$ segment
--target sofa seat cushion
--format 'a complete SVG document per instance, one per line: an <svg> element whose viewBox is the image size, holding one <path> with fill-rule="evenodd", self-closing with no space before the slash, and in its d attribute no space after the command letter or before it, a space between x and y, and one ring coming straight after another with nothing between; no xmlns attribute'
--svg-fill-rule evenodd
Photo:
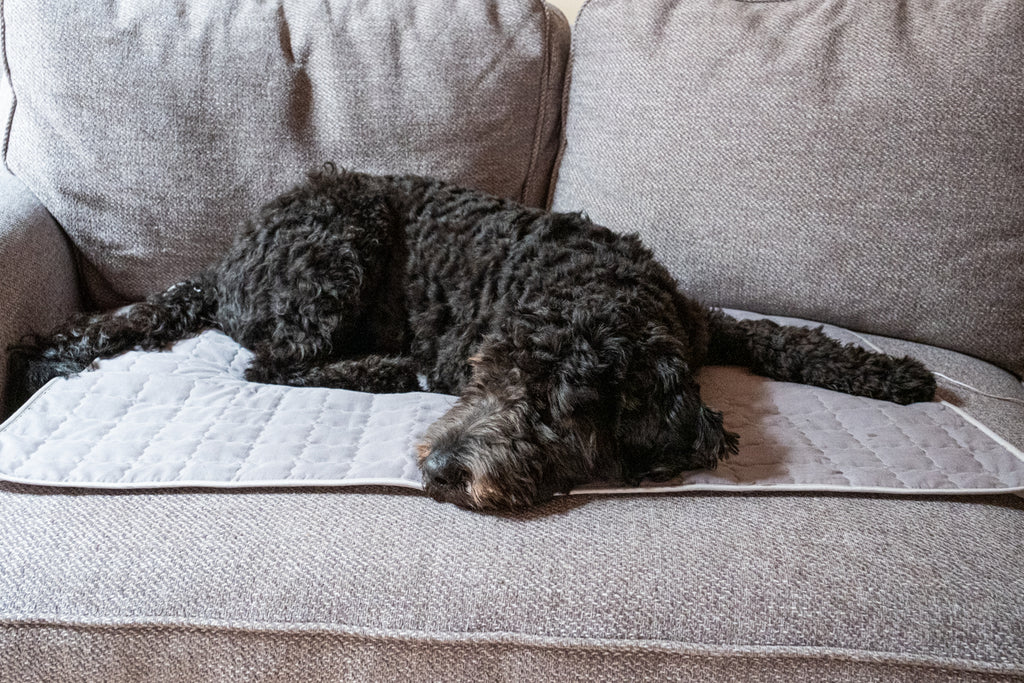
<svg viewBox="0 0 1024 683"><path fill-rule="evenodd" d="M421 486L414 447L427 426L450 409L455 397L424 393L377 395L319 388L297 388L249 383L243 379L251 354L222 333L210 331L179 343L170 353L134 352L97 363L97 369L72 378L55 380L0 429L0 479L35 484L110 488L358 485L367 484ZM740 434L740 452L714 470L686 472L676 480L643 488L645 492L685 489L755 490L836 490L882 492L993 493L1024 490L1024 460L1020 425L1024 423L1024 392L1005 372L947 351L929 361L941 368L943 388L939 401L903 406L802 385L766 380L739 368L705 367L700 378L706 402L725 413L726 427ZM828 330L835 338L878 348L894 341L868 338L831 326ZM989 378L964 377L951 361L991 371ZM635 491L610 482L584 488L608 492ZM976 394L986 403L969 403ZM775 319L798 325L807 321Z"/></svg>
<svg viewBox="0 0 1024 683"><path fill-rule="evenodd" d="M638 231L689 292L711 304L796 316L957 350L1024 374L1024 126L1024 5L1017 0L875 3L834 0L763 2L704 2L593 0L583 8L574 27L572 80L567 108L566 141L554 198L554 209L586 212L597 222L622 231Z"/></svg>
<svg viewBox="0 0 1024 683"><path fill-rule="evenodd" d="M705 494L564 498L516 515L485 515L434 502L420 494L378 490L94 492L0 485L0 680L174 681L179 680L490 680L999 681L1024 676L1024 574L1020 570L1024 501L1015 498L909 499L834 495Z"/></svg>
<svg viewBox="0 0 1024 683"><path fill-rule="evenodd" d="M196 271L222 252L238 227L256 208L326 161L365 171L435 175L539 206L545 204L559 135L569 30L563 16L539 2L489 0L425 3L411 0L239 3L226 0L168 3L122 0L101 4L77 0L3 0L3 46L16 102L5 148L8 164L63 226L79 249L89 293L100 307L143 297Z"/></svg>

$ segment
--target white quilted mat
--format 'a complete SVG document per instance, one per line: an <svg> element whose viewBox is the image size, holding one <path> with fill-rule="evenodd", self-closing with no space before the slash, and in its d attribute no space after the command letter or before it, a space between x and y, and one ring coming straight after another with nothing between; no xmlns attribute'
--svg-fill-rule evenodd
<svg viewBox="0 0 1024 683"><path fill-rule="evenodd" d="M106 488L390 485L420 487L414 445L427 426L453 403L454 397L423 393L380 395L317 388L301 389L247 383L242 376L251 355L221 333L207 332L161 353L135 352L96 364L98 369L73 378L54 380L0 427L0 479L29 484ZM741 452L715 470L691 472L668 484L641 488L645 491L689 489L984 493L1024 490L1024 464L1018 451L943 402L902 406L799 385L767 381L736 368L707 368L700 379L707 403L726 413L726 426L741 435ZM588 487L585 492L638 491L613 487Z"/></svg>

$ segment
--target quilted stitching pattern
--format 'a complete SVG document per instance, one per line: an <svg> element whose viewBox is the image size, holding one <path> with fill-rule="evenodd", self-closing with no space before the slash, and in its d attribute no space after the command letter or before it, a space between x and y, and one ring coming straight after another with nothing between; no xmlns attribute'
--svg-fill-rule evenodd
<svg viewBox="0 0 1024 683"><path fill-rule="evenodd" d="M225 485L320 482L333 483L381 483L417 486L420 480L413 456L415 439L453 403L453 397L430 394L378 395L326 389L303 389L247 383L242 375L252 355L221 333L211 332L180 342L168 353L134 352L96 364L96 371L53 383L0 430L0 475L19 480L125 486L196 484Z"/></svg>
<svg viewBox="0 0 1024 683"><path fill-rule="evenodd" d="M1018 489L1024 487L1024 463L944 404L936 402L903 406L800 385L766 380L737 368L710 368L703 375L702 385L707 402L724 411L726 426L741 434L741 454L710 473L692 473L688 482L767 486L777 485L830 487L863 489L943 491Z"/></svg>
<svg viewBox="0 0 1024 683"><path fill-rule="evenodd" d="M376 395L337 390L272 386L244 382L243 372L252 355L223 334L209 331L161 353L135 352L97 363L95 371L54 382L0 428L0 478L40 484L116 487L320 485L386 484L418 487L420 483L414 452L415 439L454 402L454 397L423 393ZM692 472L648 491L693 488L711 489L854 490L892 492L982 492L1024 490L1024 462L941 402L902 406L794 384L768 381L740 368L707 368L700 378L707 403L725 412L727 427L741 434L741 452L714 471ZM623 490L612 487L587 487L587 492Z"/></svg>

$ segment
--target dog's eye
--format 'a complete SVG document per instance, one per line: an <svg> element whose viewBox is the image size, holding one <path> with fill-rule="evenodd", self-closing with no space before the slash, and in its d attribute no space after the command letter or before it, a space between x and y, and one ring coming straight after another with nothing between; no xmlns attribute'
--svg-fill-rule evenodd
<svg viewBox="0 0 1024 683"><path fill-rule="evenodd" d="M640 409L642 403L637 397L629 395L622 396L621 409L625 412L634 412Z"/></svg>

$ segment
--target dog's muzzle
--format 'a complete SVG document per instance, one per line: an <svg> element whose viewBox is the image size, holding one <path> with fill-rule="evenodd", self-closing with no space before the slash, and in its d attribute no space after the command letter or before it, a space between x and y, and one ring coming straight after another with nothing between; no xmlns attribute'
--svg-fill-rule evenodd
<svg viewBox="0 0 1024 683"><path fill-rule="evenodd" d="M433 451L420 462L424 485L429 489L441 489L464 490L469 476L468 470L458 462L455 457L445 451Z"/></svg>

